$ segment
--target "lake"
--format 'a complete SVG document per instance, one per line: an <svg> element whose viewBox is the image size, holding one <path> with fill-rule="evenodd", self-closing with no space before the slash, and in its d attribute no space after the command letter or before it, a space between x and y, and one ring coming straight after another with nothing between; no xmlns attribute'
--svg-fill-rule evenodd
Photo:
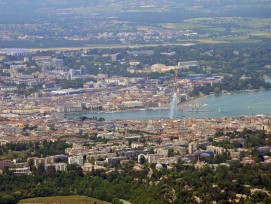
<svg viewBox="0 0 271 204"><path fill-rule="evenodd" d="M194 117L203 118L207 117L211 118L230 117L234 117L242 115L260 115L258 114L271 115L271 91L269 90L267 91L259 91L243 92L225 95L217 96L210 96L196 101L189 106L184 108L184 111L180 110L174 112L173 116L174 118L181 117ZM139 120L146 119L165 118L169 118L170 113L170 109L159 109L155 110L135 110L122 112L100 113L78 114L72 114L65 116L68 118L72 118L85 116L90 117L96 116L97 117L102 117L108 120L113 120L117 119L126 120Z"/></svg>

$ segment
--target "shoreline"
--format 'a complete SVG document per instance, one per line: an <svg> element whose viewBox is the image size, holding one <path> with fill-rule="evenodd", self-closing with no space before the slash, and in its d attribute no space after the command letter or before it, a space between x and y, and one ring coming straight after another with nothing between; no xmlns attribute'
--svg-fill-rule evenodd
<svg viewBox="0 0 271 204"><path fill-rule="evenodd" d="M204 95L197 97L195 97L189 100L178 104L178 108L182 108L195 102L208 97L211 96L213 96L213 94L211 95Z"/></svg>
<svg viewBox="0 0 271 204"><path fill-rule="evenodd" d="M203 95L196 97L195 97L188 101L181 103L178 104L179 109L180 108L185 107L185 106L200 100L206 98L214 96L220 97L225 95L229 95L241 93L252 92L267 91L271 91L271 87L270 89L252 89L240 90L231 92L227 92L216 95L213 93L212 93L208 95Z"/></svg>
<svg viewBox="0 0 271 204"><path fill-rule="evenodd" d="M68 113L63 115L66 116L73 115L77 115L92 114L108 114L117 113L121 113L129 111L140 111L157 110L170 110L170 106L166 107L159 107L143 108L139 108L123 110L103 111L90 111L74 112ZM196 97L184 102L179 103L177 106L177 108L181 108L193 103L204 98L206 98L213 95L201 95L203 96Z"/></svg>
<svg viewBox="0 0 271 204"><path fill-rule="evenodd" d="M64 117L72 115L78 118L88 114L106 114L121 113L131 111L139 111L158 110L170 110L170 106L167 107L163 106L165 107L160 107L142 108L138 108L123 110L115 110L109 111L111 110L105 111L90 111L74 112L63 114ZM187 101L177 104L177 108L180 110L181 110L185 107L194 103L205 98L216 96L213 92L212 94L208 95L203 95L196 97L194 97ZM217 95L217 97L220 97L225 95L229 95L241 93L250 92L269 91L271 91L271 89L255 89L251 90L242 90L231 92L227 92Z"/></svg>

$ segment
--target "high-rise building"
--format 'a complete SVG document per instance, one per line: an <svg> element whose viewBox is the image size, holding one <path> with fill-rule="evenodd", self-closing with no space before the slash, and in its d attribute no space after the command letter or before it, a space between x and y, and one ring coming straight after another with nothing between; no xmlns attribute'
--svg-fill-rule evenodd
<svg viewBox="0 0 271 204"><path fill-rule="evenodd" d="M192 154L198 150L198 142L194 141L188 144L188 153L191 154Z"/></svg>
<svg viewBox="0 0 271 204"><path fill-rule="evenodd" d="M70 79L73 80L74 79L75 71L74 69L70 69L69 71Z"/></svg>

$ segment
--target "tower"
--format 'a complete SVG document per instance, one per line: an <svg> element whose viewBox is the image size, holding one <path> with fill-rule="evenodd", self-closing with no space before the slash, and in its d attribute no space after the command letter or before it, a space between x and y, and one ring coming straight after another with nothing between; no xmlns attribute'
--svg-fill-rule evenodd
<svg viewBox="0 0 271 204"><path fill-rule="evenodd" d="M69 72L69 74L72 81L74 79L75 71L74 69L70 69Z"/></svg>
<svg viewBox="0 0 271 204"><path fill-rule="evenodd" d="M189 154L193 154L194 152L198 150L198 142L194 141L188 144L188 152Z"/></svg>

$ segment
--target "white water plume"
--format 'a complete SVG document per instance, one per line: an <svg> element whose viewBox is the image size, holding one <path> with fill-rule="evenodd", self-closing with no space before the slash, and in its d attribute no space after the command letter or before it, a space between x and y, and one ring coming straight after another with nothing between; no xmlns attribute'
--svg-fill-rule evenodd
<svg viewBox="0 0 271 204"><path fill-rule="evenodd" d="M177 110L177 95L178 94L174 93L171 101L170 108L170 113L169 117L172 118L174 117L174 114Z"/></svg>

